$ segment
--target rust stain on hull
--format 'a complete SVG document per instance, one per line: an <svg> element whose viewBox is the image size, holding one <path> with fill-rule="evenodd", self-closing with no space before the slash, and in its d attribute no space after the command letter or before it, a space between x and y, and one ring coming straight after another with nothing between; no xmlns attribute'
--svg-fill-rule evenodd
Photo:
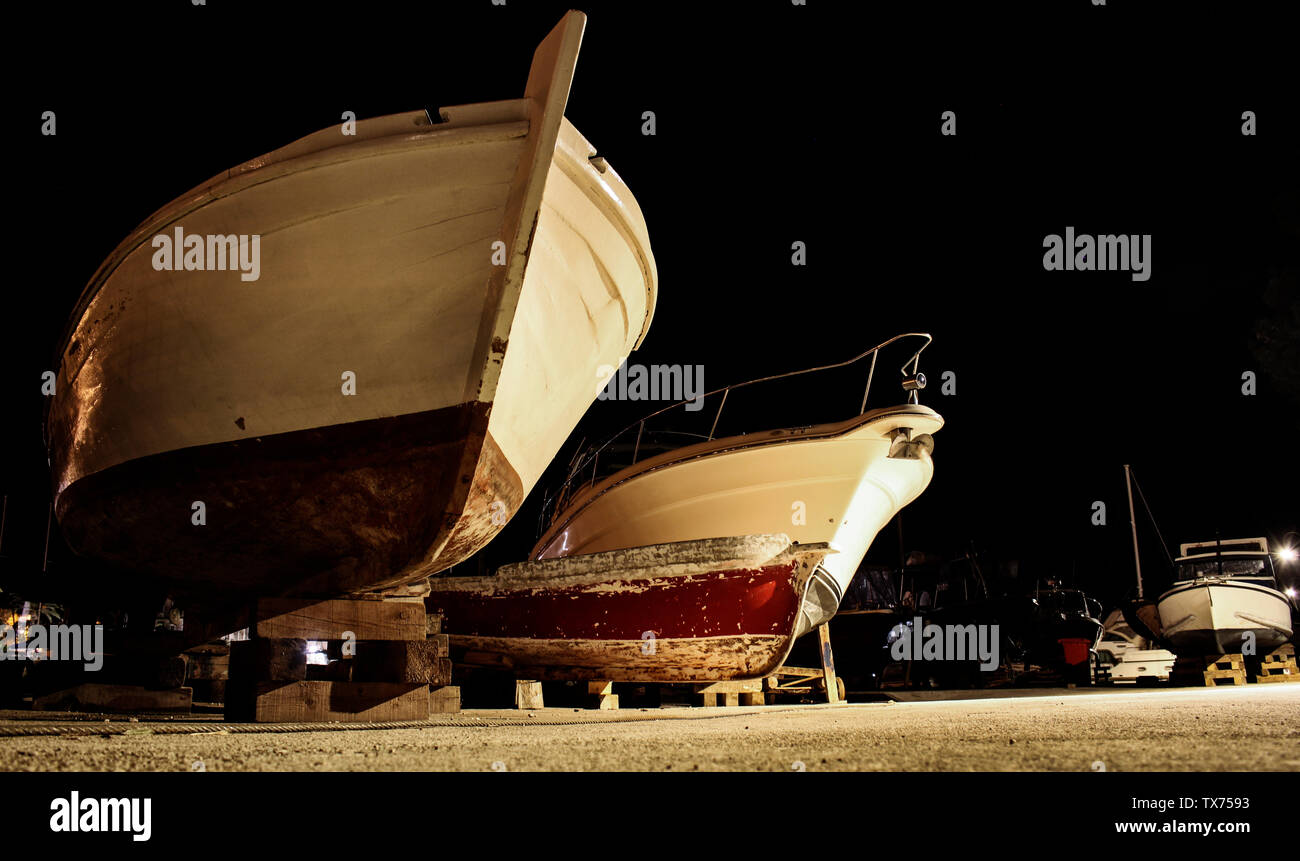
<svg viewBox="0 0 1300 861"><path fill-rule="evenodd" d="M77 553L105 561L121 572L122 591L163 589L193 605L226 605L248 597L286 595L331 596L409 582L458 562L501 529L491 519L490 500L502 497L513 512L523 494L517 478L486 433L488 405L468 404L440 410L179 450L132 461L79 479L56 496L55 511L66 538ZM206 506L206 525L193 525L191 505L199 500ZM475 481L461 482L464 464L471 463Z"/></svg>

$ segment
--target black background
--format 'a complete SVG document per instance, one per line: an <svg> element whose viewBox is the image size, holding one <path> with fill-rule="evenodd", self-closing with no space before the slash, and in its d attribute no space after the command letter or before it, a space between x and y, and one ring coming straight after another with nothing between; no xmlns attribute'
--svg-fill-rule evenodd
<svg viewBox="0 0 1300 861"><path fill-rule="evenodd" d="M905 547L953 555L973 543L1001 559L1020 558L1026 578L1056 574L1111 601L1132 587L1132 560L1122 465L1131 462L1169 542L1266 535L1277 541L1300 526L1295 445L1300 425L1300 139L1293 71L1268 40L1286 27L1219 4L1191 3L1140 12L1131 3L913 5L749 3L575 3L590 14L567 115L623 176L645 212L660 277L659 308L637 362L704 365L708 387L847 358L903 330L931 331L936 340L921 366L933 382L922 398L948 419L937 439L934 483L904 515ZM0 489L9 499L2 576L25 579L42 567L49 482L41 436L40 373L51 366L68 313L97 265L146 215L212 175L356 113L358 117L521 96L533 49L564 11L566 3L477 0L413 5L238 4L47 7L11 21L7 275L0 332ZM1127 273L1044 272L1042 239L1070 225L1080 233L1152 233L1152 279L1134 283ZM552 473L477 563L488 566L523 558L535 537L537 499ZM648 408L645 404L597 403L556 461L561 469L579 440L617 429ZM813 386L796 398L768 404L771 427L799 424L800 411L842 399L855 412L859 393ZM1145 563L1159 586L1162 556L1145 515L1138 513ZM49 584L76 564L56 533L51 542ZM885 532L868 558L895 563L898 541ZM41 111L57 111L57 137L39 135ZM807 242L808 266L790 266L791 242ZM1241 136L1242 111L1257 112L1259 135ZM957 112L957 136L940 135L942 111ZM942 371L956 372L957 395L939 394ZM1242 372L1258 374L1258 395L1242 396ZM657 135L641 135L642 111L656 112ZM1095 500L1107 503L1108 525L1090 524Z"/></svg>
<svg viewBox="0 0 1300 861"><path fill-rule="evenodd" d="M646 775L410 774L400 795L390 774L226 774L218 773L23 775L24 789L0 809L0 824L20 825L43 848L116 849L124 854L211 857L235 851L285 851L297 856L314 849L378 856L404 848L443 857L453 852L469 857L496 845L546 847L595 835L621 857L654 857L688 842L756 845L777 856L822 848L955 851L1020 849L1028 838L1057 856L1062 845L1097 847L1098 843L1147 851L1231 851L1250 845L1284 845L1291 826L1274 803L1294 782L1290 775L1255 773L1246 781L1207 774L1082 773L998 774ZM75 789L81 798L151 797L152 835L148 843L136 843L125 833L47 833L52 799L68 799ZM1248 823L1250 832L1206 835L1116 833L1115 823L1166 822ZM1226 797L1249 799L1249 809L1134 810L1133 800ZM748 805L756 790L782 813L756 816Z"/></svg>

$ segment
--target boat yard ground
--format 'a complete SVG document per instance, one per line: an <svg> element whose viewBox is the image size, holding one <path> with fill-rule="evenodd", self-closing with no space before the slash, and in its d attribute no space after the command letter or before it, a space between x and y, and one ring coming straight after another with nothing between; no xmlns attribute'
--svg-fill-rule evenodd
<svg viewBox="0 0 1300 861"><path fill-rule="evenodd" d="M1244 687L1015 692L991 697L931 700L942 692L908 696L906 701L825 706L641 709L611 712L540 709L529 712L470 710L414 728L283 731L266 726L226 725L216 719L56 720L36 713L0 712L0 770L201 770L210 771L609 770L690 771L1013 770L1300 770L1300 684L1254 684Z"/></svg>

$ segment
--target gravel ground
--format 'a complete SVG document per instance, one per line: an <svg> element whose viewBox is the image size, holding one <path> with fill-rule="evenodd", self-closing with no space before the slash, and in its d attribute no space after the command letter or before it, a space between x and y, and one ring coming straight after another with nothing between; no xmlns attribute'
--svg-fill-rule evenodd
<svg viewBox="0 0 1300 861"><path fill-rule="evenodd" d="M1164 770L1300 770L1300 684L1091 694L1052 694L948 701L752 709L675 709L622 715L658 719L610 721L611 714L545 708L531 713L467 711L460 718L510 722L509 726L435 726L406 729L310 732L222 733L219 722L196 728L194 734L148 734L149 721L133 724L130 734L65 737L0 737L0 770L194 770L198 762L205 771L615 770L690 771L727 770L1090 770L1127 771ZM26 721L0 722L0 734L35 723ZM576 720L580 725L540 725L539 721Z"/></svg>

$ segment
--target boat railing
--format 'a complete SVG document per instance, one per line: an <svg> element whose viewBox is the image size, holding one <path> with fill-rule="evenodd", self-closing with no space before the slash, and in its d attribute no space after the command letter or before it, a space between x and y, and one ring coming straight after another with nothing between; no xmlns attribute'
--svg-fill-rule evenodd
<svg viewBox="0 0 1300 861"><path fill-rule="evenodd" d="M766 383L843 368L861 363L866 365L865 383L860 400L856 401L859 416L866 413L880 351L897 343L920 338L921 344L909 354L899 370L903 378L901 382L909 403L917 403L919 390L925 386L925 376L919 372L919 357L932 341L931 334L914 332L897 335L845 361L762 377L715 389L695 398L679 401L649 414L600 441L578 451L571 462L567 478L544 499L539 521L539 534L544 531L575 494L595 484L606 475L634 464L658 446L648 444L655 438L663 435L663 431L654 429L651 425L677 411L686 411L687 405L700 403L696 410L710 419L707 434L672 431L671 435L691 442L679 442L678 446L714 440L731 392ZM617 459L617 469L609 469L611 456L630 445L630 460ZM702 407L712 398L717 406L711 413ZM601 455L605 455L606 469L601 471Z"/></svg>

